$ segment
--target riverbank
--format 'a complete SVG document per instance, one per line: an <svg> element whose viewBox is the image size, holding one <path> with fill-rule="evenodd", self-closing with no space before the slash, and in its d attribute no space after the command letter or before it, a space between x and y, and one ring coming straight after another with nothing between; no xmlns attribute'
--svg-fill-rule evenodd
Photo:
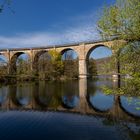
<svg viewBox="0 0 140 140"><path fill-rule="evenodd" d="M37 80L37 77L36 76L22 75L0 75L0 83L15 83L19 81L33 81Z"/></svg>
<svg viewBox="0 0 140 140"><path fill-rule="evenodd" d="M27 82L42 81L63 81L74 80L78 80L78 76L77 78L73 78L64 76L53 78L55 77L50 78L42 77L34 75L0 75L0 83L6 83L4 84L11 83L23 82Z"/></svg>

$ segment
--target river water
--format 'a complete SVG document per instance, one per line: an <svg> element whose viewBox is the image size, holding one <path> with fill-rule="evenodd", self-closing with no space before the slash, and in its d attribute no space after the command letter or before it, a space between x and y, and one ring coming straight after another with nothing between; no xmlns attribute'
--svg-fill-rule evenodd
<svg viewBox="0 0 140 140"><path fill-rule="evenodd" d="M107 95L103 92L101 87L105 85L106 86L112 89L114 89L118 86L117 82L107 78L102 79L90 80L82 79L78 81L56 82L48 82L43 81L30 83L31 82L19 83L12 85L2 85L0 88L0 140L15 139L38 139L57 140L55 139L64 140L106 140L104 139L113 140L140 140L140 96L121 95L123 96L113 94Z"/></svg>

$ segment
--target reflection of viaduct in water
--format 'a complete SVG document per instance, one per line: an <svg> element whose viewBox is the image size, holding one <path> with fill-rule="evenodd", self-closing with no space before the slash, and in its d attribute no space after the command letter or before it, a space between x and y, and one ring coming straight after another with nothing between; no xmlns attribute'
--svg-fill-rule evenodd
<svg viewBox="0 0 140 140"><path fill-rule="evenodd" d="M49 51L50 50L55 50L61 54L68 50L73 50L77 53L79 62L79 76L80 78L84 78L87 77L88 74L87 69L87 59L88 59L90 54L92 50L100 46L104 46L108 47L112 49L112 46L116 45L116 44L115 40L111 41L107 41L93 42L77 44L68 45L58 46L45 47L33 48L22 48L16 49L0 50L0 55L2 55L6 57L8 61L9 66L8 70L9 74L15 74L16 72L16 61L19 55L24 54L28 54L29 58L30 58L31 66L31 70L35 70L33 71L38 72L38 66L37 68L38 62L38 60L40 56L44 53ZM124 41L120 41L119 43L124 43ZM112 52L113 53L114 53L113 49ZM117 70L116 71L117 73Z"/></svg>
<svg viewBox="0 0 140 140"><path fill-rule="evenodd" d="M55 111L63 111L75 113L88 114L94 115L108 117L112 119L119 119L131 121L135 121L139 119L139 117L137 116L135 116L127 111L122 105L120 101L120 98L117 94L114 98L114 103L112 107L109 110L105 111L100 111L94 110L94 108L90 106L87 96L87 80L85 79L81 79L79 82L79 102L77 106L71 109L63 108L65 107L61 104L55 108ZM10 92L8 96L6 101L2 104L1 104L0 108L6 110L33 110L53 110L53 107L49 106L47 106L47 103L45 104L42 103L39 98L38 90L39 90L38 88L33 86L32 88L32 92L31 99L26 105L21 104L18 99L17 100L16 93L17 91L16 86L9 86L9 90Z"/></svg>
<svg viewBox="0 0 140 140"><path fill-rule="evenodd" d="M114 98L114 103L112 107L108 110L106 111L102 111L98 110L93 107L90 106L89 99L87 97L87 79L81 79L79 82L79 92L80 102L78 108L77 106L77 111L80 110L80 112L87 114L92 114L104 116L104 115L109 117L109 116L117 119L118 118L126 120L131 119L129 120L133 119L131 120L135 119L134 120L137 118L140 118L139 116L136 116L130 113L122 106L121 102L120 97L119 95L115 95Z"/></svg>

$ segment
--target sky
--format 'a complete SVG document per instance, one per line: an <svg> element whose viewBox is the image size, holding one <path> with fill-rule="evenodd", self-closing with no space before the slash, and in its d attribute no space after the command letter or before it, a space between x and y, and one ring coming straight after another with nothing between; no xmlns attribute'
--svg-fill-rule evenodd
<svg viewBox="0 0 140 140"><path fill-rule="evenodd" d="M87 41L91 41L101 39L97 31L97 22L102 12L104 6L108 6L113 4L116 0L12 0L10 7L11 8L5 7L4 11L0 15L0 48L18 48L46 46L54 45L67 44ZM1 3L4 0L0 0Z"/></svg>

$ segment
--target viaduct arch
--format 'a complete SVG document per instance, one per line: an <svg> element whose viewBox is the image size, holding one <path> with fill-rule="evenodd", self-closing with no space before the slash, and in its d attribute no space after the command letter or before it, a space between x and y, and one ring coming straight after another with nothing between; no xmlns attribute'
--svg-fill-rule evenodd
<svg viewBox="0 0 140 140"><path fill-rule="evenodd" d="M32 48L26 48L10 49L6 49L0 50L0 55L4 55L8 60L9 68L9 74L15 74L15 61L19 55L24 54L28 54L31 62L31 70L36 69L37 69L37 65L38 57L42 54L49 51L50 50L55 50L60 53L62 54L65 50L73 50L77 53L78 57L79 65L79 78L86 78L88 74L87 71L87 59L89 54L93 49L98 47L99 46L106 46L112 50L112 53L114 53L113 47L115 42L115 40L111 41L106 41L92 42L82 43L66 45L56 46L48 46ZM120 40L121 43L124 43L124 41ZM116 69L116 73L117 75L117 71Z"/></svg>

